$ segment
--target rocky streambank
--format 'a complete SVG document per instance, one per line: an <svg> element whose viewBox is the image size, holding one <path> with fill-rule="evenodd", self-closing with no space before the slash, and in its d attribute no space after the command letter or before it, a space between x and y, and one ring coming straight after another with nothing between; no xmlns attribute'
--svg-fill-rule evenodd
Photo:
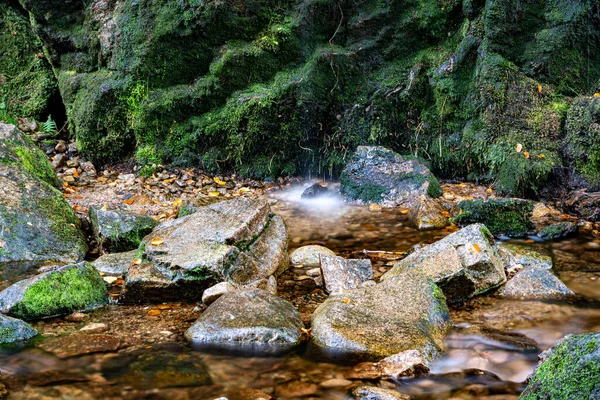
<svg viewBox="0 0 600 400"><path fill-rule="evenodd" d="M547 206L524 200L497 198L485 188L441 185L424 165L379 147L361 147L345 172L340 191L361 215L393 220L395 225L383 224L392 236L409 229L413 235L426 234L427 240L415 239L413 248L378 247L357 251L356 245L374 243L366 233L355 243L333 226L323 242L295 237L303 231L289 227L285 220L296 221L285 203L276 199L284 180L268 184L225 177L209 177L192 170L148 178L108 173L87 175L86 185L76 186L56 179L51 165L28 137L11 125L0 125L5 186L0 215L3 225L0 250L0 266L3 278L0 300L1 345L42 350L57 358L71 362L119 354L120 365L90 367L99 386L90 387L89 376L45 373L25 383L10 371L2 387L17 399L22 388L29 395L41 394L46 386L62 388L64 382L80 382L92 398L122 391L142 395L146 390L193 387L199 397L220 391L232 398L292 398L341 392L358 399L405 398L416 395L390 384L395 379L434 379L435 363L444 357L453 333L464 329L526 351L537 351L538 343L513 332L500 329L485 321L474 327L466 327L462 319L479 302L481 311L507 301L575 300L576 296L554 273L552 256L497 242L497 238L527 235L546 242L573 234L574 220ZM219 386L206 363L184 349L187 343L213 361L225 352L246 356L276 356L306 353L307 358L349 365L341 372L314 383L306 374L275 379L273 384L244 389ZM526 393L545 390L547 375L541 366ZM321 195L331 198L336 189L313 190L301 201L318 202ZM434 231L419 218L425 210L435 216L426 220L445 220ZM354 243L351 251L322 245L330 243ZM505 392L515 394L524 388L507 387ZM111 390L102 386L101 381L116 384ZM37 168L30 168L31 157L36 157Z"/></svg>

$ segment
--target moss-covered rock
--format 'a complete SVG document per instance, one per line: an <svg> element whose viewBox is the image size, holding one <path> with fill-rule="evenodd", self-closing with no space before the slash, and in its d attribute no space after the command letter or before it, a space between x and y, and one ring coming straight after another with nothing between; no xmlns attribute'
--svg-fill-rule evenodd
<svg viewBox="0 0 600 400"><path fill-rule="evenodd" d="M600 383L598 379L600 375L600 333L589 333L585 334L568 336L558 341L553 348L549 349L540 356L541 361L534 374L530 377L528 385L519 398L523 400L596 399L600 396Z"/></svg>
<svg viewBox="0 0 600 400"><path fill-rule="evenodd" d="M15 117L30 117L41 119L46 117L56 103L60 103L60 96L57 83L50 66L43 52L42 43L33 30L26 12L19 7L15 0L0 3L0 47L2 51L2 57L0 57L0 121L15 123Z"/></svg>
<svg viewBox="0 0 600 400"><path fill-rule="evenodd" d="M118 210L104 210L97 207L91 207L89 213L94 233L100 245L104 248L113 252L123 252L136 249L138 248L143 238L149 234L153 228L157 226L158 222L149 216Z"/></svg>
<svg viewBox="0 0 600 400"><path fill-rule="evenodd" d="M13 344L25 341L38 335L38 332L28 324L20 320L0 314L0 346Z"/></svg>
<svg viewBox="0 0 600 400"><path fill-rule="evenodd" d="M536 235L545 240L550 240L564 238L574 235L578 232L578 225L574 223L570 222L562 222L553 224L546 226L540 230Z"/></svg>
<svg viewBox="0 0 600 400"><path fill-rule="evenodd" d="M530 219L533 211L533 203L529 201L520 199L489 199L485 200L466 200L462 201L456 206L455 215L452 221L460 226L464 226L475 223L484 223L493 235L504 235L512 237L521 237L526 236L528 232L532 230L534 226Z"/></svg>
<svg viewBox="0 0 600 400"><path fill-rule="evenodd" d="M88 310L102 306L108 303L108 296L106 286L102 278L92 265L86 262L65 266L16 283L12 285L0 293L0 311L24 320L33 320L53 316L66 315L79 310Z"/></svg>

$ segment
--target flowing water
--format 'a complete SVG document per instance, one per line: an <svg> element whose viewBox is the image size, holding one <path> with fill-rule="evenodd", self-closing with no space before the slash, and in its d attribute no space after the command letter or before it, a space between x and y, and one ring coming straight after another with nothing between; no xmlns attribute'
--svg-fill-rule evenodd
<svg viewBox="0 0 600 400"><path fill-rule="evenodd" d="M555 273L583 299L572 302L508 301L482 296L450 309L456 327L446 337L446 354L434 362L431 375L422 378L393 381L344 381L352 366L329 363L313 358L302 349L283 357L248 357L218 354L206 354L192 351L180 335L203 310L195 305L165 305L159 317L147 317L149 307L112 306L105 310L93 312L85 322L58 319L38 322L34 326L46 336L27 348L0 351L0 368L3 380L13 399L90 399L94 398L163 399L214 399L226 395L230 400L256 398L249 389L259 389L277 398L348 399L349 388L361 384L369 384L400 391L417 399L470 399L474 398L515 399L525 386L523 382L536 366L538 354L564 335L600 330L600 240L582 236L555 242L534 243L530 240L515 242L552 255ZM316 200L300 200L301 186L270 194L274 211L284 217L290 230L291 249L307 244L321 244L345 256L372 258L376 277L380 276L406 251L416 244L434 242L456 229L420 232L411 227L403 211L371 211L367 208L345 204L337 196ZM307 277L304 268L292 268L279 279L279 293L298 307L306 324L312 312L327 296ZM103 352L89 354L85 351L65 352L60 350L90 346L76 330L92 322L101 322L111 327L107 336L122 337L120 344Z"/></svg>

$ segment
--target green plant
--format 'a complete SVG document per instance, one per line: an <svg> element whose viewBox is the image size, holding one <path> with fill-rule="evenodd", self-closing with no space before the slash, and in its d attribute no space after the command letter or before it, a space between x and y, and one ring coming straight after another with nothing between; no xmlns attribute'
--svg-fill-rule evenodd
<svg viewBox="0 0 600 400"><path fill-rule="evenodd" d="M58 129L56 124L54 120L52 119L51 115L49 115L46 121L42 123L41 127L43 132L52 135L54 135L58 133Z"/></svg>

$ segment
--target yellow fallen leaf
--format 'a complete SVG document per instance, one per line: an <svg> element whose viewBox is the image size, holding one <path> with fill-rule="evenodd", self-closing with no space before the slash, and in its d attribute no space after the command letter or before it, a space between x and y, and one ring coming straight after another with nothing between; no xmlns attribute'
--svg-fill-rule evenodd
<svg viewBox="0 0 600 400"><path fill-rule="evenodd" d="M525 158L529 159L530 155L526 150L524 153L523 152Z"/></svg>
<svg viewBox="0 0 600 400"><path fill-rule="evenodd" d="M182 204L182 200L183 199L179 198L175 200L172 205L174 207L180 207Z"/></svg>
<svg viewBox="0 0 600 400"><path fill-rule="evenodd" d="M541 85L539 84L537 85L538 93L542 93L542 89L543 90Z"/></svg>
<svg viewBox="0 0 600 400"><path fill-rule="evenodd" d="M351 301L347 298L344 298L343 301L345 304L349 304L350 302Z"/></svg>
<svg viewBox="0 0 600 400"><path fill-rule="evenodd" d="M481 252L481 250L478 244L477 245L476 243L471 246L471 251L473 254L477 254Z"/></svg>
<svg viewBox="0 0 600 400"><path fill-rule="evenodd" d="M148 311L147 315L150 316L157 316L161 314L161 311L157 309L152 309Z"/></svg>
<svg viewBox="0 0 600 400"><path fill-rule="evenodd" d="M545 157L545 155L543 154L541 154L537 156L537 158L542 159L546 158Z"/></svg>
<svg viewBox="0 0 600 400"><path fill-rule="evenodd" d="M142 259L138 258L137 258L135 259L134 259L131 265L134 266L134 265L138 265L142 263Z"/></svg>
<svg viewBox="0 0 600 400"><path fill-rule="evenodd" d="M238 190L242 193L250 192L252 190L246 187L243 187Z"/></svg>
<svg viewBox="0 0 600 400"><path fill-rule="evenodd" d="M600 93L595 93L593 96L593 97L598 98L600 97Z"/></svg>
<svg viewBox="0 0 600 400"><path fill-rule="evenodd" d="M523 147L522 144L518 143L516 146L516 152L519 153L521 152Z"/></svg>
<svg viewBox="0 0 600 400"><path fill-rule="evenodd" d="M223 181L217 177L214 177L213 179L215 183L216 183L220 186L225 186L226 184L227 183Z"/></svg>
<svg viewBox="0 0 600 400"><path fill-rule="evenodd" d="M154 246L159 246L164 243L164 240L161 238L157 237L153 239L152 239L150 243Z"/></svg>
<svg viewBox="0 0 600 400"><path fill-rule="evenodd" d="M118 280L118 278L116 277L103 277L103 279L106 283L111 284L115 283L114 282Z"/></svg>
<svg viewBox="0 0 600 400"><path fill-rule="evenodd" d="M104 211L108 210L108 205L106 204L105 203L101 209L103 211Z"/></svg>
<svg viewBox="0 0 600 400"><path fill-rule="evenodd" d="M132 205L134 203L134 199L132 198L124 200L123 199L123 203L128 205Z"/></svg>
<svg viewBox="0 0 600 400"><path fill-rule="evenodd" d="M218 192L211 192L207 194L209 195L207 196L212 197L217 197L221 194Z"/></svg>
<svg viewBox="0 0 600 400"><path fill-rule="evenodd" d="M402 209L401 211L400 209L400 214L405 215L409 213L411 211L408 209Z"/></svg>

